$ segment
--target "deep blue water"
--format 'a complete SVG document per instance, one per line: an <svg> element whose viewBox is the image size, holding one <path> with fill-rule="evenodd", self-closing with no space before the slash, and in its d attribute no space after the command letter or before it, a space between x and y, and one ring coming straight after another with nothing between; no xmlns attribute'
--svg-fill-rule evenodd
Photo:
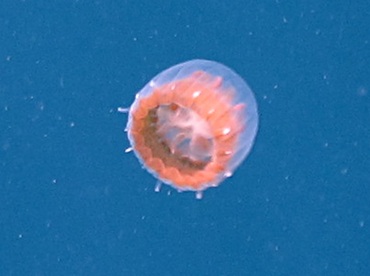
<svg viewBox="0 0 370 276"><path fill-rule="evenodd" d="M370 4L367 0L311 1L142 1L138 0L114 1L51 1L3 0L0 7L0 275L367 275L370 264ZM260 118L259 132L252 152L232 177L217 188L206 190L203 200L196 200L193 193L178 193L166 185L159 194L154 192L156 180L143 169L133 154L123 152L130 145L124 131L127 115L117 112L117 106L130 107L136 93L156 74L173 65L194 58L215 60L234 68L248 83L256 95Z"/></svg>

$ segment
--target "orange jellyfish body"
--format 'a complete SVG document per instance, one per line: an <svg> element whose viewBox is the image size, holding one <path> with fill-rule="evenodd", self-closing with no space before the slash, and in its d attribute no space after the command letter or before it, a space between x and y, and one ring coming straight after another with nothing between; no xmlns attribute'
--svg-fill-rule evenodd
<svg viewBox="0 0 370 276"><path fill-rule="evenodd" d="M258 117L256 101L251 90L242 78L228 67L216 62L204 60L192 60L172 67L162 72L154 78L137 94L134 102L130 108L127 129L129 140L136 155L146 169L162 182L170 185L180 191L189 190L199 192L208 188L218 186L225 178L230 176L240 163L246 158L252 147L258 127Z"/></svg>

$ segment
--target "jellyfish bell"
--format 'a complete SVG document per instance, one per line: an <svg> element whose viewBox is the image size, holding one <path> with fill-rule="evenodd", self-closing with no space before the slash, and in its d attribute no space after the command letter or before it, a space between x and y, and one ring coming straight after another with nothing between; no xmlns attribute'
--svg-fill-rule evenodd
<svg viewBox="0 0 370 276"><path fill-rule="evenodd" d="M256 101L252 91L243 79L231 69L222 64L213 61L203 60L192 60L174 66L162 72L155 77L140 91L136 94L135 101L129 109L119 108L119 112L128 112L129 116L126 128L132 149L145 168L159 180L155 189L159 190L161 183L170 185L179 191L195 191L197 199L202 197L202 191L210 187L217 187L226 177L230 177L235 170L246 157L252 148L258 127L258 114Z"/></svg>

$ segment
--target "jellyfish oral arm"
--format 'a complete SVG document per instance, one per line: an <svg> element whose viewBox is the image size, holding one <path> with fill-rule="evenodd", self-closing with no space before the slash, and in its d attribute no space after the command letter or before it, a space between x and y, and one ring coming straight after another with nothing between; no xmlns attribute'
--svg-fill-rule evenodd
<svg viewBox="0 0 370 276"><path fill-rule="evenodd" d="M193 111L189 109L179 106L174 107L172 106L159 106L157 112L158 120L157 124L158 128L158 132L170 147L172 153L176 153L195 161L209 161L212 155L213 148L213 144L212 140L213 136L208 124L208 123Z"/></svg>

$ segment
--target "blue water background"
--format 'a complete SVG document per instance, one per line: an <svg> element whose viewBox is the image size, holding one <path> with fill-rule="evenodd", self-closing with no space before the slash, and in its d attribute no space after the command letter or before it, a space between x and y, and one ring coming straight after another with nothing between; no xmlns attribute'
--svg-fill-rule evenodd
<svg viewBox="0 0 370 276"><path fill-rule="evenodd" d="M368 275L370 267L370 4L367 0L309 1L195 1L111 1L51 1L3 0L0 7L0 275ZM165 186L160 193L154 193L155 179L143 169L133 154L123 153L129 144L124 131L127 115L117 112L117 106L129 107L136 93L156 74L173 65L194 58L215 60L234 68L248 83L256 95L260 116L259 132L252 153L231 178L218 188L207 190L202 200L196 200L193 193L179 193Z"/></svg>

